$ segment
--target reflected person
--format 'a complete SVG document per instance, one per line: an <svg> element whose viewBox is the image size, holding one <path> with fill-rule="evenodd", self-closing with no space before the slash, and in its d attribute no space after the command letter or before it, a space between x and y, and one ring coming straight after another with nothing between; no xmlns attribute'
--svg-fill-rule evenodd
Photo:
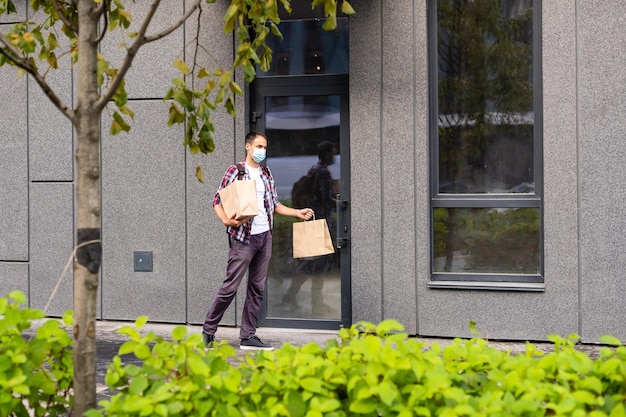
<svg viewBox="0 0 626 417"><path fill-rule="evenodd" d="M328 167L336 162L337 147L331 142L326 141L318 144L318 162L308 170L307 175L311 177L310 188L306 190L298 197L291 195L295 205L297 199L299 204L313 209L316 219L324 218L331 229L334 222L334 216L336 201L334 194L333 179ZM296 270L296 274L283 298L283 304L288 304L297 307L298 305L296 297L300 289L307 279L311 278L311 303L313 315L331 311L333 309L324 303L323 294L324 275L332 266L333 254L321 256L300 259Z"/></svg>

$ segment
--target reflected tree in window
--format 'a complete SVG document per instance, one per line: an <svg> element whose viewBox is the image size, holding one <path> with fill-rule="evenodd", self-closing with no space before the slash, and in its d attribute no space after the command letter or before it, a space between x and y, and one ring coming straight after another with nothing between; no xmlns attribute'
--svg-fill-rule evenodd
<svg viewBox="0 0 626 417"><path fill-rule="evenodd" d="M438 0L437 5L438 43L438 116L439 152L439 193L500 193L533 192L533 125L532 10L530 0Z"/></svg>
<svg viewBox="0 0 626 417"><path fill-rule="evenodd" d="M541 271L541 203L539 190L535 189L536 157L540 149L535 123L536 116L534 75L538 69L533 61L538 34L533 33L534 21L540 10L533 10L534 0L432 0L436 7L437 63L437 145L434 160L437 177L433 198L433 273L448 273L444 279L468 279L461 274L477 274L482 279L509 279L501 276L511 274L536 275L522 279L534 280Z"/></svg>

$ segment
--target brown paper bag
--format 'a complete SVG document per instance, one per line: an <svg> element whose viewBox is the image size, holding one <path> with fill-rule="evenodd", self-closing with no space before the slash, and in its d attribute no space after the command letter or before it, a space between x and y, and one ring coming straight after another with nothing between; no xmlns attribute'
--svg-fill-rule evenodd
<svg viewBox="0 0 626 417"><path fill-rule="evenodd" d="M327 223L325 219L316 220L299 222L293 223L293 258L312 257L335 253Z"/></svg>
<svg viewBox="0 0 626 417"><path fill-rule="evenodd" d="M258 211L255 180L236 180L224 188L219 191L222 206L228 218L230 218L235 214L235 220L247 220L257 215Z"/></svg>

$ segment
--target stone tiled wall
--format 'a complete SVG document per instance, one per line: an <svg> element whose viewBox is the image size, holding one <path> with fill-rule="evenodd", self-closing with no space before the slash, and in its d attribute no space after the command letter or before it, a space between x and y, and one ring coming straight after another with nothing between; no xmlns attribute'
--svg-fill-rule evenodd
<svg viewBox="0 0 626 417"><path fill-rule="evenodd" d="M626 340L626 281L624 272L626 263L626 216L623 209L626 196L626 121L624 115L626 111L626 33L622 30L625 20L626 4L618 0L588 0L578 2L576 10L578 73L578 160L579 186L581 331L585 338L594 341L598 336L609 333Z"/></svg>
<svg viewBox="0 0 626 417"><path fill-rule="evenodd" d="M107 135L109 118L105 117L103 123L104 134L102 148L103 170L102 174L103 226L102 317L109 319L133 319L142 314L148 315L150 320L162 322L202 322L213 295L224 277L227 242L222 224L217 220L212 208L213 195L226 166L233 162L235 144L243 145L243 133L238 143L235 138L236 122L222 111L214 115L216 151L210 155L190 156L182 144L184 131L182 126L167 127L168 105L161 100L174 78L182 75L171 65L174 60L185 55L188 60L193 52L192 40L196 35L196 18L192 18L169 36L142 49L127 78L129 105L136 113L131 132L113 137ZM232 55L232 35L225 35L222 28L222 17L225 11L225 4L204 5L200 40L213 57L200 50L198 56L199 64L211 67L214 58L226 66ZM183 12L183 2L167 1L161 6L147 34L156 33L171 25ZM153 272L134 272L133 251L150 251L153 255ZM224 319L223 324L235 324L237 307L234 303ZM131 10L137 17L145 14L148 4L138 3ZM199 183L195 177L195 165L203 166L205 183ZM115 56L118 39L111 37L105 49Z"/></svg>
<svg viewBox="0 0 626 417"><path fill-rule="evenodd" d="M626 282L623 278L626 218L623 214L626 168L625 66L626 35L622 29L626 6L621 0L555 0L542 3L542 46L545 292L470 291L429 288L430 256L427 0L354 1L357 14L350 20L350 130L352 234L352 320L398 319L409 332L427 336L469 336L468 320L476 321L481 332L493 339L545 339L548 334L581 333L585 341L595 341L599 335L609 333L626 340ZM182 127L166 127L167 105L161 101L170 79L178 74L170 64L185 48L196 32L194 19L167 38L141 51L128 76L129 105L137 114L130 134L108 137L109 111L103 119L102 172L104 266L101 275L100 317L107 319L131 319L147 313L152 321L202 323L207 307L224 276L227 245L224 229L214 214L210 203L225 167L241 156L246 125L244 99L236 101L240 116L235 120L222 113L215 114L216 151L208 156L190 156L182 146ZM74 238L74 190L73 133L70 125L27 77L16 79L12 68L0 68L0 275L0 292L23 289L35 308L46 305L71 252ZM199 55L203 64L214 58L225 63L232 58L233 38L222 31L222 17L228 2L220 2L205 9L202 42L211 47L213 58ZM164 3L148 33L160 31L182 12L185 3L171 0ZM71 306L71 271L67 272L48 311L55 316ZM72 101L73 76L69 67L50 76L49 80L65 101ZM133 251L153 251L154 272L134 272ZM104 51L121 60L120 38L110 34ZM223 324L237 324L237 304L226 313ZM205 184L194 179L196 164L204 168ZM140 2L130 10L138 18L145 12L146 4ZM27 15L21 4L20 16Z"/></svg>

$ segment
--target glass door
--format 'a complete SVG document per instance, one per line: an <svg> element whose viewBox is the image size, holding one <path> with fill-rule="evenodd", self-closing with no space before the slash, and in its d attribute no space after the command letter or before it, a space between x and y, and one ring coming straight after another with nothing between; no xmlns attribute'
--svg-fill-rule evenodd
<svg viewBox="0 0 626 417"><path fill-rule="evenodd" d="M331 329L349 325L351 320L349 235L350 231L349 186L349 139L347 75L329 75L322 77L274 77L257 79L253 85L254 104L251 109L251 129L265 133L268 139L268 154L266 162L272 172L280 201L290 207L313 207L317 217L326 219L335 250L334 254L316 257L294 259L292 249L292 223L299 220L289 217L275 216L273 235L273 253L269 269L263 309L259 322L259 326ZM309 181L298 181L308 174Z"/></svg>

